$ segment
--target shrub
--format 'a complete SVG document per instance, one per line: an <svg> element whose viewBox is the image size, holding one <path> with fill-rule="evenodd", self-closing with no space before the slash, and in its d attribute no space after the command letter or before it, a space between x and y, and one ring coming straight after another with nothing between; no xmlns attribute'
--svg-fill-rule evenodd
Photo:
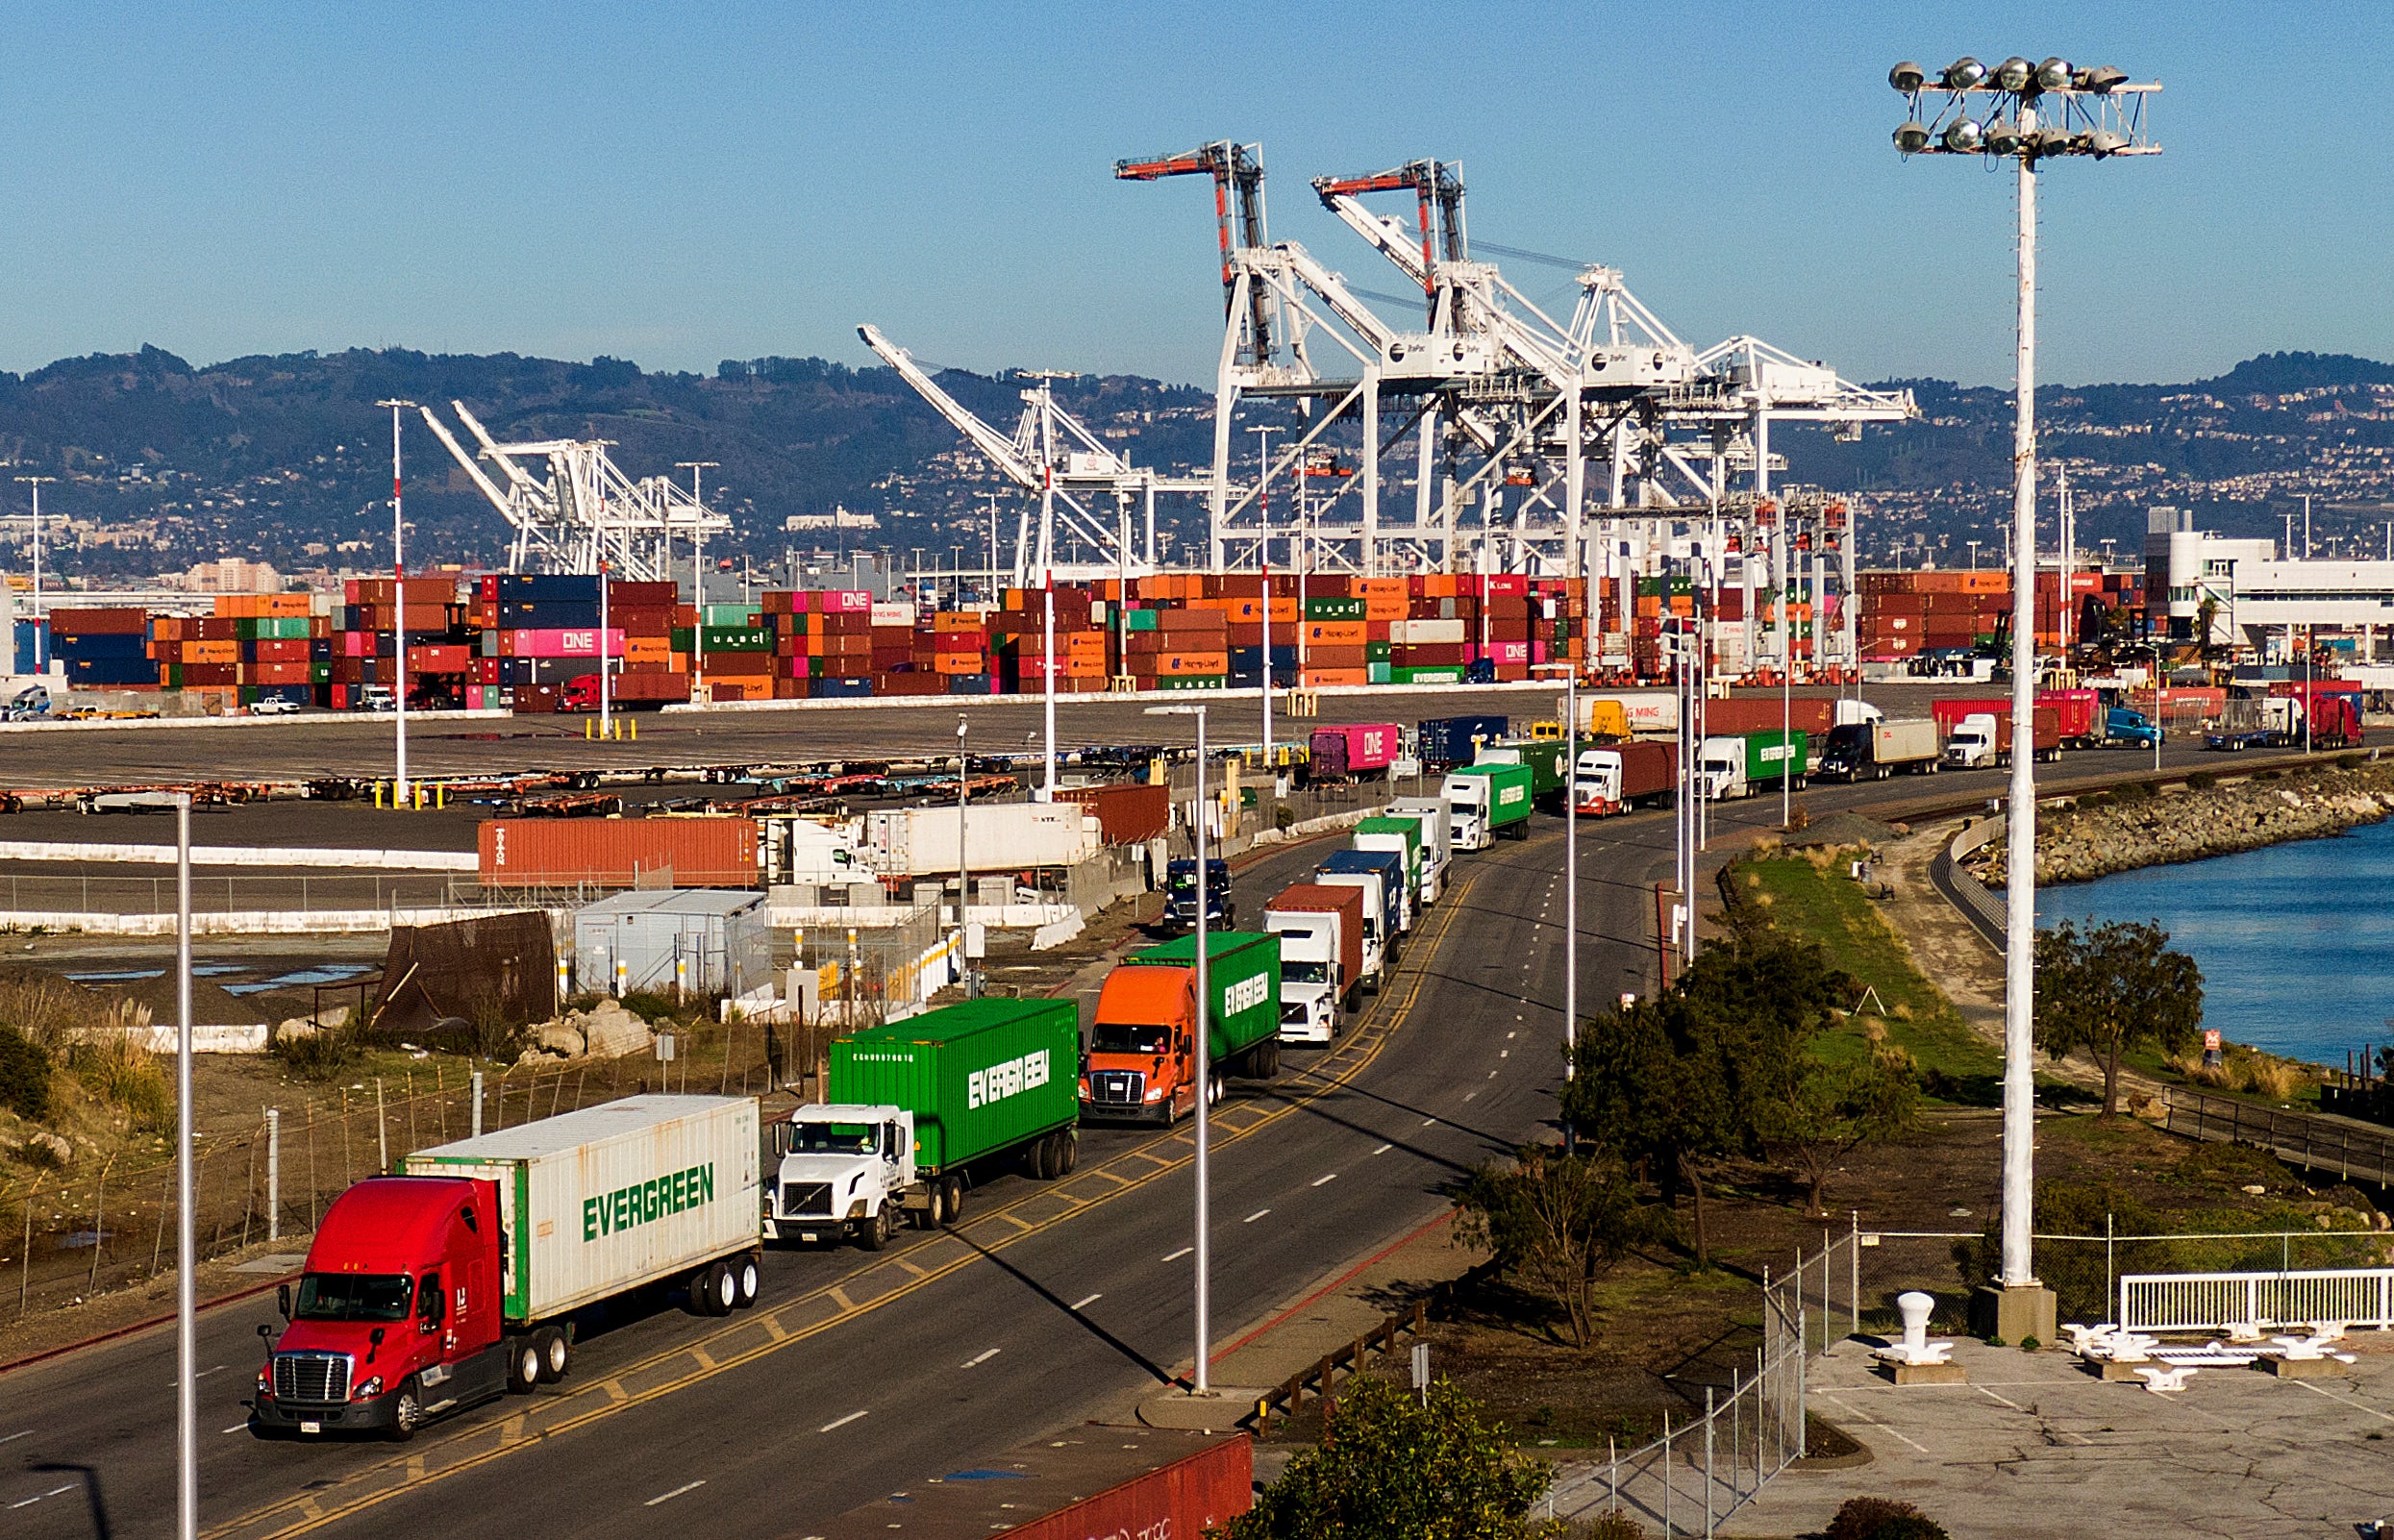
<svg viewBox="0 0 2394 1540"><path fill-rule="evenodd" d="M51 1055L40 1043L13 1026L0 1025L0 1105L27 1119L38 1121L47 1117L53 1105Z"/></svg>
<svg viewBox="0 0 2394 1540"><path fill-rule="evenodd" d="M1826 1531L1827 1540L1945 1540L1946 1531L1913 1505L1897 1500L1859 1497L1848 1500L1833 1516Z"/></svg>
<svg viewBox="0 0 2394 1540"><path fill-rule="evenodd" d="M2185 777L2184 784L2189 791L2209 791L2217 786L2219 778L2217 772L2205 770L2192 772Z"/></svg>
<svg viewBox="0 0 2394 1540"><path fill-rule="evenodd" d="M2273 782L2282 779L2283 772L2277 768L2268 768L2256 771L2251 778L2257 782Z"/></svg>
<svg viewBox="0 0 2394 1540"><path fill-rule="evenodd" d="M2364 761L2364 756L2357 753L2347 753L2337 756L2335 762L2337 768L2343 770L2353 770L2360 768Z"/></svg>
<svg viewBox="0 0 2394 1540"><path fill-rule="evenodd" d="M2142 782L2124 782L2113 789L2114 798L2121 802L2131 802L2148 799L2156 795L2156 789L2152 784Z"/></svg>
<svg viewBox="0 0 2394 1540"><path fill-rule="evenodd" d="M364 1056L355 1034L346 1029L325 1029L314 1032L278 1036L268 1049L291 1073L303 1079L322 1082L337 1079Z"/></svg>
<svg viewBox="0 0 2394 1540"><path fill-rule="evenodd" d="M1562 1532L1569 1540L1647 1540L1648 1530L1629 1516L1621 1513L1603 1513L1590 1520L1569 1526Z"/></svg>
<svg viewBox="0 0 2394 1540"><path fill-rule="evenodd" d="M109 1034L73 1043L67 1054L68 1065L88 1091L105 1102L127 1111L136 1127L153 1131L165 1130L173 1120L173 1092L158 1056L122 1034Z"/></svg>

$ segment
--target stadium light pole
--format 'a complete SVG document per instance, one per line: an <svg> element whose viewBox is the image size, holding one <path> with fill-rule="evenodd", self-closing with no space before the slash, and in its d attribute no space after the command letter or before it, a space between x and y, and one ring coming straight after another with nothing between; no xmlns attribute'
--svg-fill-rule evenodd
<svg viewBox="0 0 2394 1540"><path fill-rule="evenodd" d="M1192 833L1194 851L1195 905L1193 964L1198 1010L1193 1048L1195 1095L1194 1100L1194 1362L1192 1395L1209 1395L1209 1106L1211 1084L1209 1039L1211 1020L1208 935L1207 802L1206 797L1207 708L1205 705L1147 707L1145 715L1193 715L1196 720L1196 779Z"/></svg>
<svg viewBox="0 0 2394 1540"><path fill-rule="evenodd" d="M179 1540L195 1540L198 1532L195 1248L193 1147L195 1132L192 1068L192 982L190 827L191 794L176 792L178 905L176 937L177 1063L176 1068L177 1131L177 1512Z"/></svg>
<svg viewBox="0 0 2394 1540"><path fill-rule="evenodd" d="M1960 58L1933 77L1908 60L1892 67L1887 78L1911 110L1892 137L1900 154L1969 155L2016 166L2016 403L2013 518L2007 540L2013 590L2011 774L2007 822L2007 900L2001 1266L1990 1327L2000 1332L2006 1316L2051 1318L2053 1295L2037 1281L2032 1267L2035 804L2033 716L2035 686L2035 553L2034 311L2037 177L2042 161L2066 157L2101 159L2159 153L2145 131L2145 103L2159 84L2133 84L2116 67L2077 68L2057 56L2035 62L2015 55L1989 68L1974 58Z"/></svg>
<svg viewBox="0 0 2394 1540"><path fill-rule="evenodd" d="M409 793L406 724L408 683L405 577L404 571L403 497L401 448L401 412L417 407L414 402L399 399L385 399L375 404L392 411L392 434L394 606L394 665L396 676L394 691L395 753L393 808L403 806Z"/></svg>
<svg viewBox="0 0 2394 1540"><path fill-rule="evenodd" d="M706 616L705 612L704 540L702 477L704 468L716 468L719 462L708 461L675 462L675 467L692 470L692 499L697 508L692 546L694 608L697 611L693 634L695 661L693 676L693 698L703 698ZM668 515L664 529L664 564L661 576L671 582L670 520ZM794 573L791 587L798 586Z"/></svg>

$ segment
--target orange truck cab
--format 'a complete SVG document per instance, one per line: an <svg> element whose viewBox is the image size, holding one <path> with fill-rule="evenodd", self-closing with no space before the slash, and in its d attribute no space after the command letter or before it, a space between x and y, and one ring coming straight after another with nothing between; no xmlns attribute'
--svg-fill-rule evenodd
<svg viewBox="0 0 2394 1540"><path fill-rule="evenodd" d="M508 1366L502 1342L500 1229L496 1184L465 1179L389 1177L370 1179L348 1189L329 1208L314 1239L295 1295L287 1282L277 1293L287 1325L277 1341L266 1325L258 1329L272 1350L257 1378L250 1428L258 1434L374 1432L405 1440L422 1421L499 1398L508 1391Z"/></svg>
<svg viewBox="0 0 2394 1540"><path fill-rule="evenodd" d="M1081 1113L1085 1120L1171 1123L1196 1108L1196 938L1185 937L1147 951L1112 970L1101 990L1080 1083ZM1212 995L1208 1048L1218 1101L1224 1075L1267 1079L1278 1073L1282 972L1279 937L1266 932L1208 931L1209 989Z"/></svg>

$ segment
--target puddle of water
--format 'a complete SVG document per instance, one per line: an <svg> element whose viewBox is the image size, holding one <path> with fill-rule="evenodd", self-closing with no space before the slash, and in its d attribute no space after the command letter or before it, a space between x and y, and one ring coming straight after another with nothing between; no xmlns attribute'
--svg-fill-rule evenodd
<svg viewBox="0 0 2394 1540"><path fill-rule="evenodd" d="M281 975L269 981L276 986L298 986L336 983L355 978L371 970L367 964L322 964L316 966Z"/></svg>
<svg viewBox="0 0 2394 1540"><path fill-rule="evenodd" d="M69 973L64 976L70 981L85 983L134 981L162 977L165 969L157 969Z"/></svg>
<svg viewBox="0 0 2394 1540"><path fill-rule="evenodd" d="M215 977L251 971L245 965L218 963L216 964L195 964L191 971L195 977Z"/></svg>
<svg viewBox="0 0 2394 1540"><path fill-rule="evenodd" d="M116 1232L87 1230L70 1233L60 1238L58 1245L59 1249L86 1249L98 1245L104 1240L116 1238Z"/></svg>
<svg viewBox="0 0 2394 1540"><path fill-rule="evenodd" d="M238 997L264 992L276 986L271 981L254 982L229 983L218 986L228 995Z"/></svg>

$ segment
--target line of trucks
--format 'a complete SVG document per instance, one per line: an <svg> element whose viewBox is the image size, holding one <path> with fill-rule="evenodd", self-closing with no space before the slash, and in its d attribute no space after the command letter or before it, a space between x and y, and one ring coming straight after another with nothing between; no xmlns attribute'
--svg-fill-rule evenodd
<svg viewBox="0 0 2394 1540"><path fill-rule="evenodd" d="M256 1376L248 1428L262 1438L363 1433L406 1441L424 1424L567 1376L578 1334L611 1309L679 1298L697 1315L723 1316L756 1302L766 1243L852 1243L878 1251L903 1227L954 1224L974 1183L1009 1171L1051 1180L1076 1169L1082 1122L1173 1123L1198 1103L1196 1033L1206 1032L1213 1100L1229 1080L1274 1077L1283 1042L1326 1043L1394 967L1402 941L1442 891L1455 828L1443 799L1403 799L1357 826L1351 844L1267 903L1263 931L1208 931L1207 999L1199 1005L1194 935L1142 950L1108 974L1085 1044L1074 1000L969 1000L834 1040L827 1055L825 1099L763 1127L756 1098L644 1094L419 1152L338 1196L320 1224L297 1283L277 1291L284 1329L260 1328L268 1352Z"/></svg>

